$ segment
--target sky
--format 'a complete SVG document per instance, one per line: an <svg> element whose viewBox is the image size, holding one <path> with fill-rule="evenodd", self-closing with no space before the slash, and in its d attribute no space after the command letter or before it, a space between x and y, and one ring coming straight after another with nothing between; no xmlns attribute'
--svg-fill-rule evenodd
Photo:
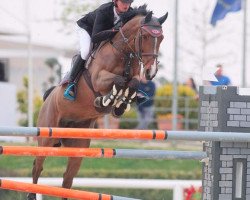
<svg viewBox="0 0 250 200"><path fill-rule="evenodd" d="M178 82L184 83L189 77L193 77L199 86L202 84L202 69L205 67L215 69L215 64L222 63L224 67L224 73L230 77L233 85L241 85L242 61L242 28L243 16L242 11L228 14L224 20L218 22L215 28L208 23L217 0L179 0L178 33L178 58L177 62L178 72ZM3 30L18 33L27 33L27 23L30 19L30 26L32 34L32 41L35 43L44 44L61 48L77 49L78 45L74 21L66 26L62 25L58 18L61 16L62 6L62 2L68 0L0 0L0 32ZM160 59L162 66L158 77L162 76L170 81L173 80L175 37L174 27L175 21L175 10L174 6L175 0L134 0L134 6L140 5L144 3L148 4L148 8L152 10L155 16L160 17L169 11L169 17L163 25L164 37L160 50L162 55ZM250 72L249 61L247 61L247 84L250 88ZM27 17L27 10L30 10L30 18ZM25 37L19 37L19 40L25 41ZM30 2L30 7L26 6L25 2ZM76 14L73 18L78 19L80 16ZM250 48L249 41L246 47ZM250 53L248 49L247 56L248 58ZM97 0L100 4L102 0ZM70 35L65 33L71 32ZM18 40L16 36L14 40Z"/></svg>

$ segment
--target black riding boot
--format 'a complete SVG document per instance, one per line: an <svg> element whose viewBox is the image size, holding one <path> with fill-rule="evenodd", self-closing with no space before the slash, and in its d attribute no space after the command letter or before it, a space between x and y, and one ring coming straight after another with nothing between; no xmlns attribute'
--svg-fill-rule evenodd
<svg viewBox="0 0 250 200"><path fill-rule="evenodd" d="M76 97L77 88L76 87L77 80L76 79L79 73L84 71L85 69L85 63L86 61L81 58L80 53L79 56L78 54L73 62L73 65L71 70L70 73L69 82L65 90L64 95L65 98L71 101L74 101Z"/></svg>

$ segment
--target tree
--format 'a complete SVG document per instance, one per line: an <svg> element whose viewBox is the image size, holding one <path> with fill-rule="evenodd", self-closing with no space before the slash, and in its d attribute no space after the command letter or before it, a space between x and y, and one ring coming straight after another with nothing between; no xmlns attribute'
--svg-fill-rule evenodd
<svg viewBox="0 0 250 200"><path fill-rule="evenodd" d="M233 27L228 27L225 23L225 25L222 24L220 29L216 29L210 25L209 21L212 13L211 6L213 6L210 1L193 1L189 5L192 7L186 7L187 3L182 13L183 18L180 19L180 31L179 38L180 36L179 48L180 62L180 66L183 66L183 69L187 69L186 72L191 74L197 77L201 77L203 67L213 67L216 63L225 61L228 64L235 64L236 55L235 54L235 49L231 48L221 48L224 47L225 40L229 40L228 36L231 35L232 36L233 31ZM189 64L187 67L187 62Z"/></svg>
<svg viewBox="0 0 250 200"><path fill-rule="evenodd" d="M50 75L47 81L43 82L43 92L44 92L51 87L57 85L61 80L61 74L62 66L57 59L58 58L50 58L46 60L45 63L50 69Z"/></svg>
<svg viewBox="0 0 250 200"><path fill-rule="evenodd" d="M28 125L28 85L28 78L29 77L25 76L23 78L23 83L24 89L18 91L17 94L18 109L22 115L22 118L18 121L18 125L27 127ZM33 117L33 126L35 127L37 123L38 115L43 102L41 97L39 95L35 95L33 101L34 108Z"/></svg>
<svg viewBox="0 0 250 200"><path fill-rule="evenodd" d="M94 0L96 1L90 0L68 0L66 1L64 0L62 3L63 10L61 16L61 20L62 20L65 27L70 27L67 25L73 24L82 16L93 10L98 7L101 3L106 2L108 2L108 0ZM70 33L75 29L70 29L69 32Z"/></svg>

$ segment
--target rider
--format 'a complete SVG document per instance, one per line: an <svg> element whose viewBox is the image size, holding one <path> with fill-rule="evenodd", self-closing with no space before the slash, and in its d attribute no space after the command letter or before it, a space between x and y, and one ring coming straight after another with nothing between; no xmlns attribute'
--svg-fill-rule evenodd
<svg viewBox="0 0 250 200"><path fill-rule="evenodd" d="M130 7L133 0L112 0L112 2L106 3L102 5L94 11L87 14L83 17L77 21L79 37L80 41L80 53L81 54L77 55L70 73L69 79L69 83L64 93L64 97L69 100L73 101L76 97L76 78L80 72L84 71L85 67L86 60L88 56L90 50L91 42L95 43L95 44L107 39L113 36L117 31L121 25L119 21L120 17L119 15L133 9Z"/></svg>

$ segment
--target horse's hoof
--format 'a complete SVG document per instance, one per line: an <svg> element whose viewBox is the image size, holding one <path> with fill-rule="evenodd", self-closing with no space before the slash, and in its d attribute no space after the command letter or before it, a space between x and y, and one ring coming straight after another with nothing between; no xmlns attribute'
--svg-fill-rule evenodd
<svg viewBox="0 0 250 200"><path fill-rule="evenodd" d="M113 117L118 118L122 116L122 115L125 111L122 112L121 109L114 108L113 107L111 112Z"/></svg>
<svg viewBox="0 0 250 200"><path fill-rule="evenodd" d="M34 193L29 193L27 196L27 200L36 200L36 194Z"/></svg>
<svg viewBox="0 0 250 200"><path fill-rule="evenodd" d="M120 107L119 108L113 107L111 112L112 114L115 118L119 118L120 117L124 114L125 110L124 108Z"/></svg>

